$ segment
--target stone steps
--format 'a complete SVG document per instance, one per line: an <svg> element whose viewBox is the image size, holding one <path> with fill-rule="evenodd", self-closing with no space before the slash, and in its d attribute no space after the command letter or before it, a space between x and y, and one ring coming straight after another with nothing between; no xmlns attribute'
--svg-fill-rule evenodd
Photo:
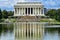
<svg viewBox="0 0 60 40"><path fill-rule="evenodd" d="M35 16L22 16L18 18L17 21L24 21L22 22L27 21L34 21L32 22L37 21L40 19Z"/></svg>

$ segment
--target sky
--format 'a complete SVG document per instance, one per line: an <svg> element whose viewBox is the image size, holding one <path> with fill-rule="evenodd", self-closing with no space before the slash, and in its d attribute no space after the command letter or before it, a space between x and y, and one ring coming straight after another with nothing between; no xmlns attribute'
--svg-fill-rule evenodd
<svg viewBox="0 0 60 40"><path fill-rule="evenodd" d="M14 4L16 4L18 2L41 2L44 6L45 8L50 9L56 9L60 8L60 0L0 0L0 9L5 10L11 11L9 10L13 11L14 9Z"/></svg>

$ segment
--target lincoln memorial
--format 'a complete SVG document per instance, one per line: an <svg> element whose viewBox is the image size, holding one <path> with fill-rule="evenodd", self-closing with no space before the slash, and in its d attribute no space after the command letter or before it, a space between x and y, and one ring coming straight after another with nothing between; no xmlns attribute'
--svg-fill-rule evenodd
<svg viewBox="0 0 60 40"><path fill-rule="evenodd" d="M18 21L36 21L40 20L41 16L44 16L44 7L42 3L40 2L16 2L18 3L14 5L14 16L16 16Z"/></svg>
<svg viewBox="0 0 60 40"><path fill-rule="evenodd" d="M40 2L16 2L18 3L14 5L14 9L15 7L14 11L14 15L16 18L17 16L16 21L14 24L14 30L15 40L42 40L43 38L44 31L44 27L43 23L39 22L38 21L42 18L40 17L45 16L44 13L44 7L42 3Z"/></svg>

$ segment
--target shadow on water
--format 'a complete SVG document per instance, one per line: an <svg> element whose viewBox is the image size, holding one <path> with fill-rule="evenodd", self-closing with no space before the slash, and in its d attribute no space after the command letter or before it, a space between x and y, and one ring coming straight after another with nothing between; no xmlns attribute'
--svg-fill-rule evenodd
<svg viewBox="0 0 60 40"><path fill-rule="evenodd" d="M31 37L33 37L33 32L30 33L30 29L27 34L27 30L26 30L26 37L29 36L29 37L31 36ZM28 34L28 35L27 35Z"/></svg>
<svg viewBox="0 0 60 40"><path fill-rule="evenodd" d="M60 40L60 28L58 27L53 27L51 24L51 28L49 27L50 28L45 28L44 39L45 40ZM60 26L58 25L57 25L55 26Z"/></svg>
<svg viewBox="0 0 60 40"><path fill-rule="evenodd" d="M5 34L8 32L11 32L9 33L13 32L13 25L4 24L0 24L0 37L2 32Z"/></svg>
<svg viewBox="0 0 60 40"><path fill-rule="evenodd" d="M49 32L50 33L54 33L54 32L58 31L59 35L60 33L60 28L45 28L45 33Z"/></svg>
<svg viewBox="0 0 60 40"><path fill-rule="evenodd" d="M0 25L0 35L1 37L2 29L2 25Z"/></svg>
<svg viewBox="0 0 60 40"><path fill-rule="evenodd" d="M15 39L18 40L42 40L44 31L44 27L43 26L45 25L39 22L16 22L14 25L14 27L15 31L14 29L15 35Z"/></svg>

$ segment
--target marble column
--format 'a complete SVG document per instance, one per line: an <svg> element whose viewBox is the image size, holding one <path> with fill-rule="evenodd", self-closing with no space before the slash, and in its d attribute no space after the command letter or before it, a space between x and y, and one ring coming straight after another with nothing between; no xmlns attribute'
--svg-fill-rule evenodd
<svg viewBox="0 0 60 40"><path fill-rule="evenodd" d="M34 9L34 16L35 14L35 7Z"/></svg>
<svg viewBox="0 0 60 40"><path fill-rule="evenodd" d="M21 7L20 9L20 16L21 14Z"/></svg>
<svg viewBox="0 0 60 40"><path fill-rule="evenodd" d="M22 11L22 16L23 14L23 7L21 13Z"/></svg>
<svg viewBox="0 0 60 40"><path fill-rule="evenodd" d="M17 14L17 8L15 8L15 14Z"/></svg>
<svg viewBox="0 0 60 40"><path fill-rule="evenodd" d="M41 12L41 8L40 11L40 16L42 13Z"/></svg>
<svg viewBox="0 0 60 40"><path fill-rule="evenodd" d="M22 13L24 16L24 8L22 8Z"/></svg>
<svg viewBox="0 0 60 40"><path fill-rule="evenodd" d="M38 15L39 9L37 7L37 14L35 15Z"/></svg>
<svg viewBox="0 0 60 40"><path fill-rule="evenodd" d="M18 13L18 7L17 9L17 15Z"/></svg>
<svg viewBox="0 0 60 40"><path fill-rule="evenodd" d="M43 10L43 16L44 14L44 8Z"/></svg>
<svg viewBox="0 0 60 40"><path fill-rule="evenodd" d="M27 16L28 14L28 7L27 9Z"/></svg>
<svg viewBox="0 0 60 40"><path fill-rule="evenodd" d="M19 7L18 9L18 15L19 13Z"/></svg>
<svg viewBox="0 0 60 40"><path fill-rule="evenodd" d="M23 12L23 16L24 14L24 8L22 8L23 10L22 9Z"/></svg>
<svg viewBox="0 0 60 40"><path fill-rule="evenodd" d="M31 7L30 9L30 16L31 14Z"/></svg>
<svg viewBox="0 0 60 40"><path fill-rule="evenodd" d="M20 7L19 9L19 16L20 14Z"/></svg>
<svg viewBox="0 0 60 40"><path fill-rule="evenodd" d="M24 16L25 14L25 7L24 9Z"/></svg>
<svg viewBox="0 0 60 40"><path fill-rule="evenodd" d="M17 14L17 7L15 10L15 14Z"/></svg>
<svg viewBox="0 0 60 40"><path fill-rule="evenodd" d="M17 15L18 13L18 7L17 9Z"/></svg>
<svg viewBox="0 0 60 40"><path fill-rule="evenodd" d="M34 14L34 7L33 9L33 16Z"/></svg>
<svg viewBox="0 0 60 40"><path fill-rule="evenodd" d="M40 14L40 7L39 9L39 16Z"/></svg>
<svg viewBox="0 0 60 40"><path fill-rule="evenodd" d="M21 14L21 7L20 9L20 16Z"/></svg>
<svg viewBox="0 0 60 40"><path fill-rule="evenodd" d="M39 7L38 9L38 16L39 14Z"/></svg>
<svg viewBox="0 0 60 40"><path fill-rule="evenodd" d="M36 7L35 9L35 16L36 14Z"/></svg>

